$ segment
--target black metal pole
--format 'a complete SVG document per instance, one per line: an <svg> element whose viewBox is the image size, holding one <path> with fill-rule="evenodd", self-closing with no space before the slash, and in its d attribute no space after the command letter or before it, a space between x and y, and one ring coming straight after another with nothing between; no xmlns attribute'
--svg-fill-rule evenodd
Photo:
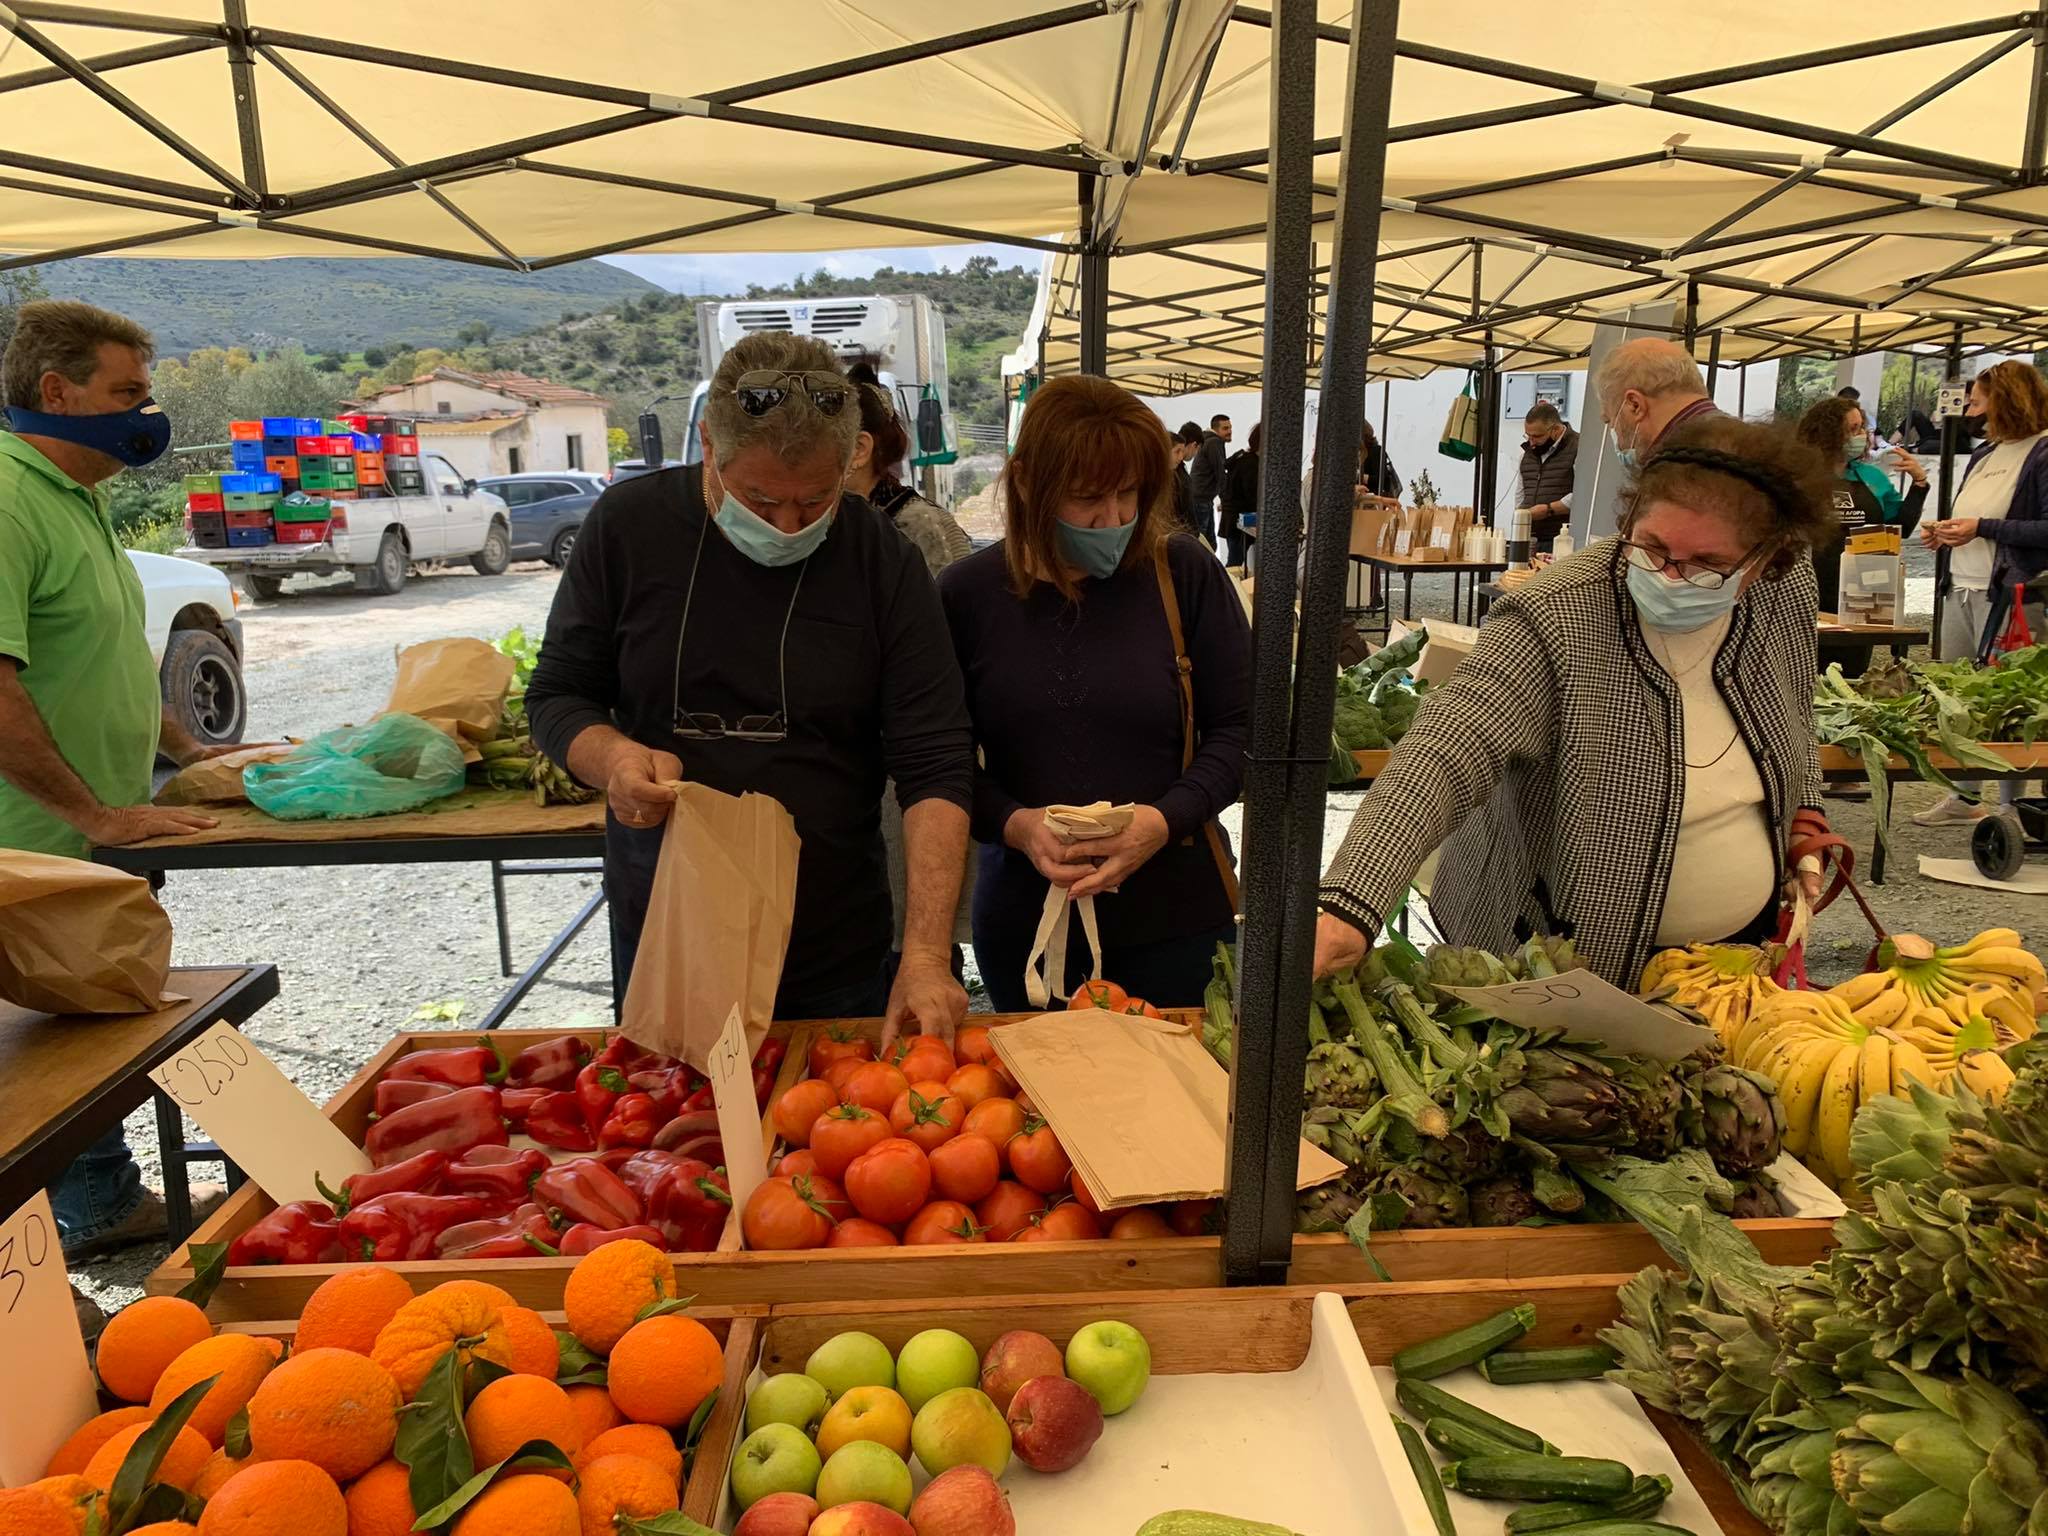
<svg viewBox="0 0 2048 1536"><path fill-rule="evenodd" d="M1952 514L1955 487L1955 460L1966 442L1964 417L1959 413L1945 416L1940 423L1940 450L1936 520L1947 521ZM1949 580L1951 550L1942 545L1936 552L1935 590L1931 623L1932 654L1938 659L1956 659L1943 656L1941 622ZM1953 330L1947 352L1946 382L1952 385L1961 384L1963 329L1959 323Z"/></svg>
<svg viewBox="0 0 2048 1536"><path fill-rule="evenodd" d="M1498 354L1489 331L1484 347L1482 374L1479 463L1481 467L1478 503L1474 515L1490 528L1495 525L1500 432L1501 388L1498 367ZM1451 550L1451 560L1462 559L1462 551Z"/></svg>
<svg viewBox="0 0 2048 1536"><path fill-rule="evenodd" d="M1102 374L1107 370L1107 347L1108 261L1106 252L1099 243L1095 205L1098 178L1093 172L1079 175L1079 202L1081 249L1079 260L1079 366L1081 373Z"/></svg>

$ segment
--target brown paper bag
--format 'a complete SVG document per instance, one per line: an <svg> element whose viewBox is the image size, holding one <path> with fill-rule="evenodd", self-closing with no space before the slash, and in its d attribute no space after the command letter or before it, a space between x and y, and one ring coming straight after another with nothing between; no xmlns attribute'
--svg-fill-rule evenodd
<svg viewBox="0 0 2048 1536"><path fill-rule="evenodd" d="M75 859L0 848L0 999L34 1011L58 1014L116 1014L154 1011L160 1004L169 966L172 938L168 916L151 895L145 879Z"/></svg>
<svg viewBox="0 0 2048 1536"><path fill-rule="evenodd" d="M771 797L751 792L737 797L686 781L667 824L646 918L620 1018L620 1030L641 1046L681 1058L702 1071L733 1007L741 1010L751 1052L768 1032L791 929L800 842L790 813Z"/></svg>
<svg viewBox="0 0 2048 1536"><path fill-rule="evenodd" d="M463 746L468 760L479 760L474 745L495 735L505 699L517 667L514 661L483 640L463 636L419 643L397 652L397 673L383 714L414 714L441 729Z"/></svg>
<svg viewBox="0 0 2048 1536"><path fill-rule="evenodd" d="M248 802L241 775L243 769L253 763L278 761L293 751L294 743L288 741L248 746L235 752L201 760L182 769L167 782L155 797L155 804L170 806L227 805Z"/></svg>

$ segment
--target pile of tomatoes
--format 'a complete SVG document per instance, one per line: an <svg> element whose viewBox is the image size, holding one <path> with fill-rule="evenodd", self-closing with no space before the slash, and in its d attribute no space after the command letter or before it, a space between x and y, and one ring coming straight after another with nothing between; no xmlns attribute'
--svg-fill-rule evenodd
<svg viewBox="0 0 2048 1536"><path fill-rule="evenodd" d="M951 1048L937 1036L917 1035L899 1041L889 1061L876 1061L874 1043L849 1030L831 1030L814 1042L807 1063L810 1076L776 1097L769 1114L785 1150L769 1179L752 1194L741 1215L745 1245L757 1251L838 1247L1160 1238L1204 1232L1213 1202L1196 1201L1104 1213L1073 1175L1066 1151L997 1058L986 1026L967 1026Z"/></svg>

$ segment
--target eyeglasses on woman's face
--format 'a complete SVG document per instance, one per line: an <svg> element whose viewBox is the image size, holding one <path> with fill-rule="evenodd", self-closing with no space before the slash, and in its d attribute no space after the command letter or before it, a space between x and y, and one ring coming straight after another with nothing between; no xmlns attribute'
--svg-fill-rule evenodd
<svg viewBox="0 0 2048 1536"><path fill-rule="evenodd" d="M1730 581L1739 579L1748 565L1764 547L1760 542L1730 567L1697 559L1675 560L1660 546L1652 542L1637 542L1631 539L1623 542L1628 563L1646 571L1670 574L1690 585L1709 590L1718 589Z"/></svg>

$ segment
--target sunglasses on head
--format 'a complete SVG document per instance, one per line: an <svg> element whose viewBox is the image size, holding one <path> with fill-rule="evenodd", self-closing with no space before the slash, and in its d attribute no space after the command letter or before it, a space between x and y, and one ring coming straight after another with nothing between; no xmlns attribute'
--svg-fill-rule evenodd
<svg viewBox="0 0 2048 1536"><path fill-rule="evenodd" d="M754 370L741 375L734 386L734 392L741 409L749 415L758 418L781 406L800 390L822 416L835 417L844 409L850 396L850 385L844 377L836 373L814 370Z"/></svg>

